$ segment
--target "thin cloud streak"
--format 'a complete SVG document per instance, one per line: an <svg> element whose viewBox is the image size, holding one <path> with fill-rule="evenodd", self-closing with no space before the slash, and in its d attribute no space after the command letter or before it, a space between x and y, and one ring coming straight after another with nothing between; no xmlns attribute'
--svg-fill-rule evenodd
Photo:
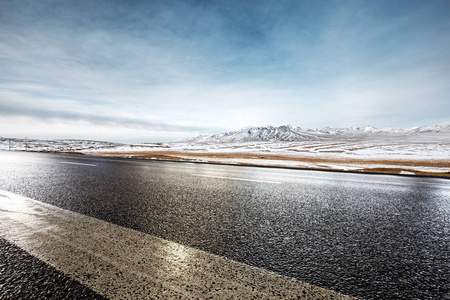
<svg viewBox="0 0 450 300"><path fill-rule="evenodd" d="M11 116L30 117L39 120L60 120L81 121L85 121L92 124L132 126L139 127L150 130L170 132L170 131L181 132L204 132L212 129L211 127L185 126L166 123L161 123L136 119L132 118L116 117L69 111L52 110L26 107L19 107L2 103L0 103L0 116L11 117ZM212 128L216 131L223 131L223 128Z"/></svg>

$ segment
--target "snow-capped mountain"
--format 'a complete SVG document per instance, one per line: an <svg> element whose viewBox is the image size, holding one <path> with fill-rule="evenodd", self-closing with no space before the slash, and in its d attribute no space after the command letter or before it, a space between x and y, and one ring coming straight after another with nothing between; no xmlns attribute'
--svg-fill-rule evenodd
<svg viewBox="0 0 450 300"><path fill-rule="evenodd" d="M287 141L345 140L390 139L395 138L409 140L426 140L436 138L439 140L450 140L450 125L441 125L414 127L409 129L391 129L393 128L378 129L370 125L362 127L338 128L327 127L320 129L311 129L288 125L276 127L268 125L269 126L245 128L241 130L198 137L184 140L184 142L201 142L234 143L252 142Z"/></svg>
<svg viewBox="0 0 450 300"><path fill-rule="evenodd" d="M283 126L275 127L271 126L247 128L242 129L238 131L210 135L194 140L201 142L241 142L264 141L290 141L311 140L315 140L316 136L298 127L287 125L289 126Z"/></svg>

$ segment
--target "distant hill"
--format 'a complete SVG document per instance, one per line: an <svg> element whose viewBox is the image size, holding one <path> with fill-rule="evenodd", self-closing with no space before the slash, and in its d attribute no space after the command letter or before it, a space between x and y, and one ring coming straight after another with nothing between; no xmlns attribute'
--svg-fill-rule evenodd
<svg viewBox="0 0 450 300"><path fill-rule="evenodd" d="M237 131L228 132L197 137L183 140L183 142L192 142L233 143L256 142L293 141L313 141L330 140L343 141L362 140L399 139L409 141L450 141L450 125L439 125L415 127L408 129L391 129L393 128L378 129L369 125L362 127L338 128L327 127L320 129L311 129L288 125L276 127L268 125L269 126L245 128Z"/></svg>
<svg viewBox="0 0 450 300"><path fill-rule="evenodd" d="M26 150L31 151L39 151L74 152L86 150L90 150L102 148L112 148L124 145L124 144L108 142L104 141L82 140L76 139L62 139L48 140L32 139L10 138L6 138L0 137L0 150L18 150L22 151Z"/></svg>

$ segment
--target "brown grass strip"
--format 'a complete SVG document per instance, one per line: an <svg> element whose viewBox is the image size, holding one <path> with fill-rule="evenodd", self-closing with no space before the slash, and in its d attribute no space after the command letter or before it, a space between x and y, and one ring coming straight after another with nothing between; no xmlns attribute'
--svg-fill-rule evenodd
<svg viewBox="0 0 450 300"><path fill-rule="evenodd" d="M148 159L158 159L175 160L196 161L200 160L210 162L220 162L221 159L234 159L239 160L254 159L278 161L294 161L311 163L316 165L311 169L333 169L333 167L324 165L343 164L348 164L356 167L361 166L361 171L369 173L375 173L398 174L402 171L413 172L418 175L433 176L450 177L450 173L446 172L435 172L419 171L409 168L416 167L450 168L450 161L446 160L433 159L423 160L414 159L392 160L385 159L383 160L369 159L335 158L331 158L304 156L295 156L272 154L264 153L264 156L259 153L231 153L197 152L165 151L133 151L131 152L96 152L95 155L101 155L119 157L128 157ZM394 166L391 168L369 167L366 165L381 165ZM287 167L273 161L269 166ZM240 165L260 165L250 162L239 162ZM298 166L293 168L305 169L305 167Z"/></svg>

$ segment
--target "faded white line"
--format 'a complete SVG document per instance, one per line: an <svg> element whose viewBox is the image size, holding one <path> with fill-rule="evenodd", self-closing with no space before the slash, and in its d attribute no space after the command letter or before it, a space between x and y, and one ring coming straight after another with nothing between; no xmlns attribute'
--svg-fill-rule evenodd
<svg viewBox="0 0 450 300"><path fill-rule="evenodd" d="M193 174L190 175L194 176L205 177L223 179L236 180L243 181L247 181L264 183L279 184L281 184L281 182L272 181L260 180L248 179L244 178L228 177L211 175Z"/></svg>
<svg viewBox="0 0 450 300"><path fill-rule="evenodd" d="M327 178L313 177L316 179L320 179L332 181L341 181L352 182L370 184L392 184L390 185L398 184L415 185L413 184L430 185L438 185L446 187L450 187L450 185L443 183L426 182L420 181L412 181L414 180L409 181L391 180L388 181L370 180L346 179L342 178ZM307 178L309 177L304 177Z"/></svg>
<svg viewBox="0 0 450 300"><path fill-rule="evenodd" d="M110 299L204 299L208 298L221 299L293 299L301 296L307 299L352 299L347 296L293 279L240 263L212 254L93 218L69 211L8 192L0 190L0 236L22 248L31 254Z"/></svg>
<svg viewBox="0 0 450 300"><path fill-rule="evenodd" d="M95 166L95 167L98 165L94 164L81 163L71 162L61 162L59 163L68 164L78 165L89 166Z"/></svg>
<svg viewBox="0 0 450 300"><path fill-rule="evenodd" d="M293 174L279 173L275 173L279 176L285 177L289 177L295 179L318 180L333 182L341 181L372 184L370 183L379 184L404 184L411 185L415 184L436 185L443 186L450 189L450 180L444 179L437 179L442 181L447 180L447 182L435 182L417 181L413 181L419 179L419 178L410 177L411 180L407 181L408 180L403 180L393 179L395 175L383 174L368 174L360 173L362 174L349 173L345 174L344 172L339 174L343 176L346 175L357 175L362 177L371 175L378 176L390 176L390 180L380 181L382 180L367 180L363 178L359 179L352 179L337 177L315 176L309 175L311 176L304 176ZM430 178L435 180L437 178ZM297 171L296 169L291 171ZM275 174L270 175L276 175Z"/></svg>
<svg viewBox="0 0 450 300"><path fill-rule="evenodd" d="M416 184L429 185L442 185L445 187L450 187L450 185L449 185L445 183L436 183L430 182L416 181L410 180L412 181L401 181L397 180L385 181L366 181L358 180L354 180L352 181L358 182L369 183L369 184L373 182L373 183L384 184L403 184L412 185ZM345 181L349 181L351 180L347 180Z"/></svg>

